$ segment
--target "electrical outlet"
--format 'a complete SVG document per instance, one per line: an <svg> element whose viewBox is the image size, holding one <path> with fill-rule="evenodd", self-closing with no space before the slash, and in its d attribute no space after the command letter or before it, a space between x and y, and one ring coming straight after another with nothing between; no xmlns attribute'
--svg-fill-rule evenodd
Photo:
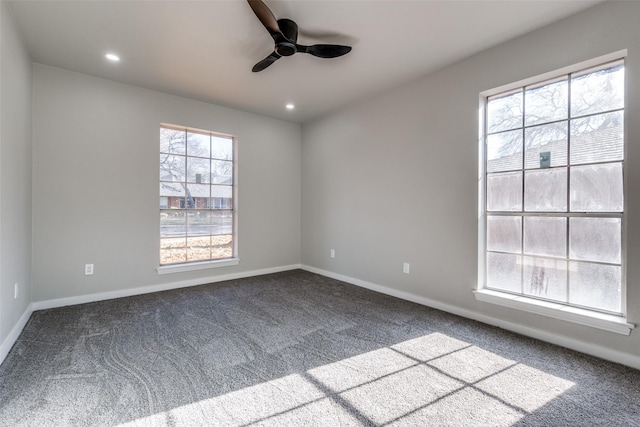
<svg viewBox="0 0 640 427"><path fill-rule="evenodd" d="M94 273L94 265L92 264L85 264L85 275L93 275Z"/></svg>
<svg viewBox="0 0 640 427"><path fill-rule="evenodd" d="M410 273L410 264L406 262L404 263L403 264L403 273L408 274Z"/></svg>
<svg viewBox="0 0 640 427"><path fill-rule="evenodd" d="M14 285L14 299L17 299L18 297L19 285L20 284L16 283Z"/></svg>
<svg viewBox="0 0 640 427"><path fill-rule="evenodd" d="M331 258L335 258L335 251L336 250L332 249L330 251L330 256Z"/></svg>

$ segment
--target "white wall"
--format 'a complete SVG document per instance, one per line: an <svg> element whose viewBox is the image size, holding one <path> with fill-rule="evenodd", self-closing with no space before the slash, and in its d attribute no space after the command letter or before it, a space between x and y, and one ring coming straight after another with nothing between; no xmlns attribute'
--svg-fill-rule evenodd
<svg viewBox="0 0 640 427"><path fill-rule="evenodd" d="M0 362L9 350L20 329L17 325L31 300L31 109L31 61L15 27L9 10L4 2L0 2L0 95L1 100L0 111ZM19 283L18 299L14 299L14 283Z"/></svg>
<svg viewBox="0 0 640 427"><path fill-rule="evenodd" d="M607 2L572 17L474 56L408 85L332 113L302 127L302 187L301 260L303 265L384 287L486 317L497 319L592 345L640 356L640 329L624 336L476 301L472 291L477 283L478 187L478 108L480 92L623 49L628 49L627 76L628 147L626 163L628 228L627 268L628 276L628 321L640 325L640 191L640 130L640 26L640 2ZM411 263L410 275L401 273L404 261ZM331 248L336 250L336 259L328 257Z"/></svg>
<svg viewBox="0 0 640 427"><path fill-rule="evenodd" d="M178 283L205 283L219 276L279 268L299 264L300 180L300 126L280 121L46 66L34 64L33 179L33 278L35 302L105 293L132 292L144 287ZM235 135L238 142L239 265L194 272L157 275L159 243L158 179L159 173L159 123L169 123ZM94 263L94 276L84 276L84 263Z"/></svg>

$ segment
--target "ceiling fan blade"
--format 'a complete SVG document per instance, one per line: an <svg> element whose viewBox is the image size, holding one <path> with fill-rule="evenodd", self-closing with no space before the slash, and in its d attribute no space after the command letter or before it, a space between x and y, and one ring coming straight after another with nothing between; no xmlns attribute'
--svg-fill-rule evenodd
<svg viewBox="0 0 640 427"><path fill-rule="evenodd" d="M296 44L297 52L308 53L314 56L322 58L333 58L341 56L347 54L353 49L349 46L326 44L318 44L310 46L298 45Z"/></svg>
<svg viewBox="0 0 640 427"><path fill-rule="evenodd" d="M287 40L280 29L278 22L269 8L260 0L247 0L250 6L260 21L270 34L276 43L280 43Z"/></svg>
<svg viewBox="0 0 640 427"><path fill-rule="evenodd" d="M280 31L277 21L275 17L269 8L260 0L248 0L249 5L265 28L271 33L275 32L279 33Z"/></svg>
<svg viewBox="0 0 640 427"><path fill-rule="evenodd" d="M254 72L258 72L263 70L270 66L270 65L281 57L278 53L274 51L274 52L253 66L252 71Z"/></svg>

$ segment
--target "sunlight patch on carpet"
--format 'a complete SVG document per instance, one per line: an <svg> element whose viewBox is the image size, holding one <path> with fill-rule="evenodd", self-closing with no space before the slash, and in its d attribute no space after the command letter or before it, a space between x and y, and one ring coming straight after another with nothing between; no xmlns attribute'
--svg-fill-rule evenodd
<svg viewBox="0 0 640 427"><path fill-rule="evenodd" d="M427 335L311 369L303 374L294 374L143 418L121 425L126 427L164 424L177 425L211 424L228 426L269 425L360 425L364 424L387 425L478 425L509 426L548 403L572 387L574 383L504 357L441 333Z"/></svg>

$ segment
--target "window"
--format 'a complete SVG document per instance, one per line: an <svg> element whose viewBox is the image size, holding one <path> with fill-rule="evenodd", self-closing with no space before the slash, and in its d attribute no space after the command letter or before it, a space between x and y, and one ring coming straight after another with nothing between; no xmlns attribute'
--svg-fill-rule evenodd
<svg viewBox="0 0 640 427"><path fill-rule="evenodd" d="M230 259L235 257L234 172L234 138L212 132L167 125L160 125L160 191L159 195L160 215L160 266Z"/></svg>
<svg viewBox="0 0 640 427"><path fill-rule="evenodd" d="M504 295L519 296L518 300L552 302L545 307L571 307L599 314L623 317L625 293L623 237L624 221L624 61L618 60L587 69L560 75L486 97L483 119L484 229L481 236L484 246L484 274L480 288Z"/></svg>

